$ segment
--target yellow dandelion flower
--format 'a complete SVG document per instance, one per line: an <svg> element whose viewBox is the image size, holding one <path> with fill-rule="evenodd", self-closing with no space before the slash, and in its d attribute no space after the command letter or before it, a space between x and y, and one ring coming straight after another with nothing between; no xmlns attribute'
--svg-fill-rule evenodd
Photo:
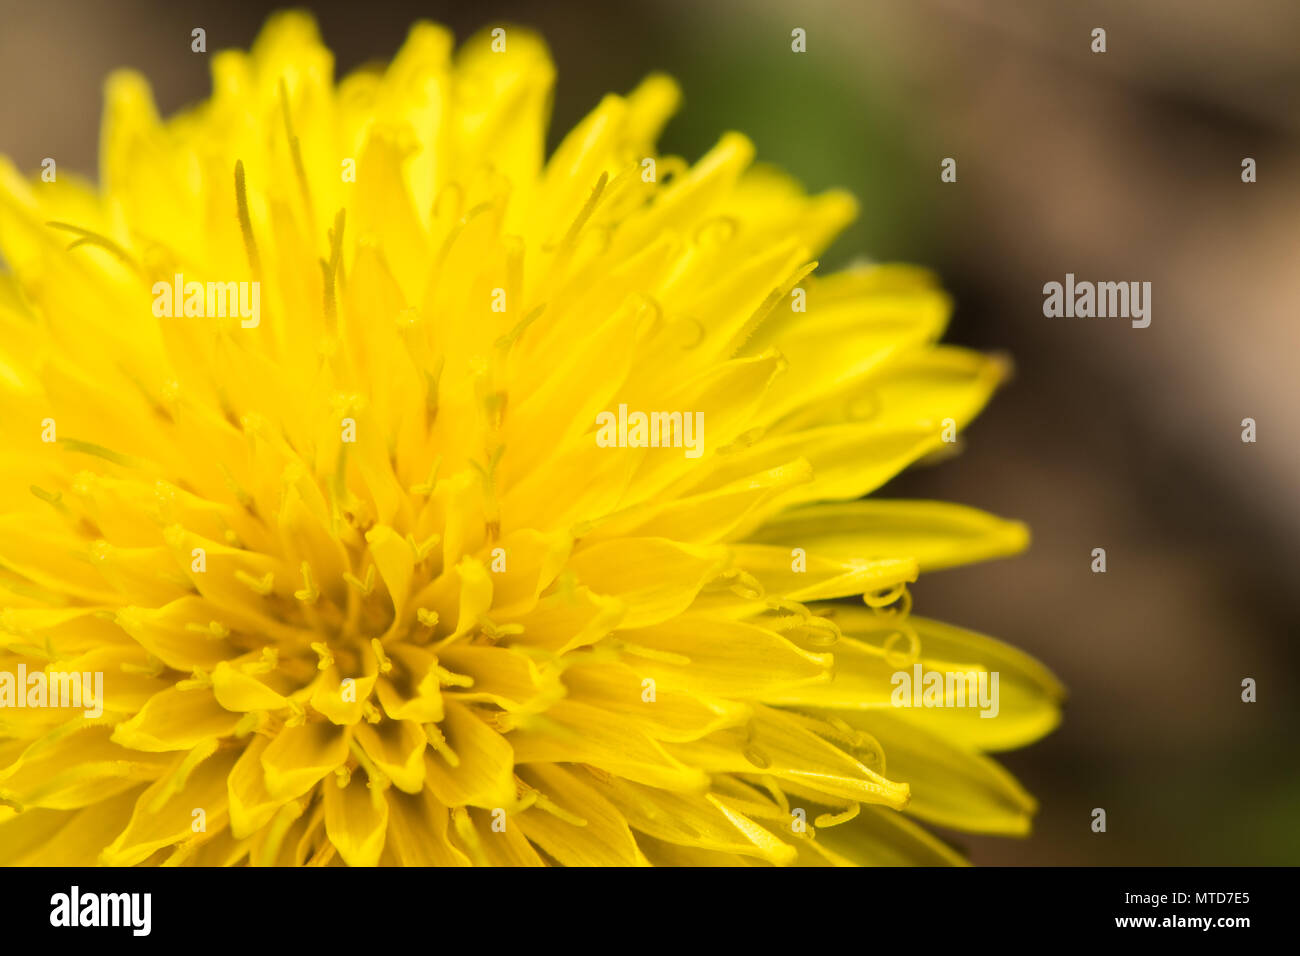
<svg viewBox="0 0 1300 956"><path fill-rule="evenodd" d="M982 635L912 615L908 585L921 571L1012 553L1026 544L1023 526L951 504L863 499L907 464L935 452L982 407L1004 371L996 359L938 344L950 303L924 271L875 265L816 277L814 258L856 212L843 192L809 196L781 173L752 164L752 144L732 132L694 166L656 152L653 142L679 97L671 79L652 75L627 96L608 96L545 158L553 67L540 39L519 28L476 36L456 52L447 30L419 23L393 62L334 82L332 58L305 14L275 16L250 51L214 55L211 99L163 121L141 76L122 71L109 79L98 189L66 173L28 179L1 163L0 415L0 862L7 864L840 864L961 862L923 823L1000 835L1026 832L1034 801L986 754L1029 743L1056 724L1060 686L1030 657Z"/></svg>

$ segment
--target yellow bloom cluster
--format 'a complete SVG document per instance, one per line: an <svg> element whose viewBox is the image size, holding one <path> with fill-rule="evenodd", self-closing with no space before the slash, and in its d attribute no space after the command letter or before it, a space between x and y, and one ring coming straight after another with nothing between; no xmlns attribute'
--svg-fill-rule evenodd
<svg viewBox="0 0 1300 956"><path fill-rule="evenodd" d="M1036 661L990 638L912 615L908 585L921 571L1013 553L1027 541L1023 527L958 505L863 498L916 459L943 449L943 421L963 427L987 400L1004 370L995 359L938 344L950 303L924 271L875 265L814 277L815 257L856 212L843 192L810 197L782 173L753 164L751 143L730 133L694 166L655 152L655 137L679 100L672 80L652 75L627 96L608 96L545 158L553 68L542 41L519 28L454 47L447 30L418 23L392 64L333 80L333 61L306 15L275 16L251 50L214 55L212 98L163 122L138 74L109 79L99 188L60 172L56 182L25 178L0 159L0 444L0 673L104 675L98 712L63 701L0 708L0 864L580 865L961 862L918 821L988 833L1025 833L1034 802L986 753L1029 743L1056 725L1061 687ZM621 407L700 415L702 451L596 442L598 417ZM896 676L920 670L999 678L997 713L964 706L897 706ZM257 292L258 322L189 308L188 284Z"/></svg>

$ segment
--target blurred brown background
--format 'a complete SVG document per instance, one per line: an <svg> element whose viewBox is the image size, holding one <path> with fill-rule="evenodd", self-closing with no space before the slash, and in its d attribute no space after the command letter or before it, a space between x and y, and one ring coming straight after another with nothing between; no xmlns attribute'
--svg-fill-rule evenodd
<svg viewBox="0 0 1300 956"><path fill-rule="evenodd" d="M917 611L996 634L1046 661L1071 689L1064 724L1052 737L1004 760L1043 804L1034 835L1024 841L960 838L985 864L1300 863L1300 774L1296 755L1300 532L1297 376L1300 356L1300 5L1291 0L1098 0L1070 5L1041 0L814 0L807 2L684 0L600 5L560 0L456 6L427 2L321 0L311 6L342 71L395 52L413 18L441 20L463 37L486 24L521 22L544 31L559 67L553 140L610 91L624 91L654 68L674 73L685 87L684 109L668 128L663 147L694 160L728 127L751 135L762 158L781 164L814 189L845 185L863 200L862 218L822 261L832 267L860 255L920 262L939 271L958 303L948 340L1012 354L1019 373L970 431L962 457L900 477L883 494L950 498L1028 521L1035 546L1014 561L929 575L916 586ZM190 29L204 26L210 50L247 45L273 4L186 0L0 0L0 150L31 171L50 155L64 168L95 172L103 76L123 64L148 75L164 113L207 95L208 58L190 53ZM1081 279L1152 282L1152 326L1133 330L1125 320L1044 319L1041 286L1069 272ZM1091 808L1107 808L1109 833L1090 832ZM1092 548L1107 548L1108 574L1090 573ZM957 159L958 183L939 182L941 158ZM1258 444L1240 442L1241 418L1257 419ZM1259 703L1240 702L1240 680L1258 680ZM790 53L790 30L807 30L808 54ZM1092 28L1106 28L1108 52L1090 53ZM1241 159L1257 160L1258 183L1241 183Z"/></svg>

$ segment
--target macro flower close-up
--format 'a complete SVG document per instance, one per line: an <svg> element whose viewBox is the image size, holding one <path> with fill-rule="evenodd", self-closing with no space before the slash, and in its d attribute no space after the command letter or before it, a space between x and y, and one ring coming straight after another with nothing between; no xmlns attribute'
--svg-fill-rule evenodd
<svg viewBox="0 0 1300 956"><path fill-rule="evenodd" d="M307 13L272 16L250 50L213 52L211 98L162 119L142 75L125 69L107 78L97 181L0 162L0 669L0 847L0 865L930 865L967 863L959 834L1027 835L1036 802L995 759L1055 729L1065 691L1043 664L997 639L914 612L911 585L928 572L1015 554L1029 543L1026 526L958 503L880 497L872 493L914 463L957 469L958 436L1009 373L1009 359L940 343L952 305L935 276L916 266L858 260L837 273L818 269L818 257L859 211L847 191L811 194L732 131L693 163L655 148L683 94L665 74L601 101L547 153L555 67L540 35L506 23L455 44L449 29L418 22L391 63L363 66L335 83L334 59Z"/></svg>

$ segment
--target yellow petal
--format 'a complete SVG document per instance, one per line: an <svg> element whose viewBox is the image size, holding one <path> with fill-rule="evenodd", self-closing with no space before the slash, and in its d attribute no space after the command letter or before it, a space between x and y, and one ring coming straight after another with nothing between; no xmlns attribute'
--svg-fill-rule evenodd
<svg viewBox="0 0 1300 956"><path fill-rule="evenodd" d="M152 781L164 773L171 758L128 750L110 740L111 729L103 725L79 729L75 724L67 724L25 749L19 758L0 774L0 800L22 807L38 807L52 809L73 809L97 802L106 796L134 788L142 781Z"/></svg>
<svg viewBox="0 0 1300 956"><path fill-rule="evenodd" d="M239 670L226 661L221 661L212 672L213 692L219 704L228 710L239 712L278 710L289 706L289 700L256 678Z"/></svg>
<svg viewBox="0 0 1300 956"><path fill-rule="evenodd" d="M1037 803L1004 769L988 758L955 746L938 733L930 732L921 722L902 720L894 710L841 712L846 723L869 733L882 745L890 777L908 783L911 796L907 812L931 823L972 832L1020 836L1027 835Z"/></svg>
<svg viewBox="0 0 1300 956"><path fill-rule="evenodd" d="M594 643L606 635L624 618L627 608L621 599L596 595L587 587L571 587L543 597L534 609L519 620L524 629L523 634L513 638L514 642L562 654Z"/></svg>
<svg viewBox="0 0 1300 956"><path fill-rule="evenodd" d="M723 730L701 740L665 745L669 752L711 772L765 773L829 796L859 802L883 804L898 809L907 805L909 791L907 784L890 779L864 761L873 761L878 755L839 746L833 737L814 733L807 718L760 705L748 727Z"/></svg>
<svg viewBox="0 0 1300 956"><path fill-rule="evenodd" d="M798 545L790 547L755 544L740 544L731 546L734 567L751 574L767 595L800 602L856 595L890 588L901 583L915 581L917 574L916 562L909 557L869 558L833 555ZM803 547L804 555L796 554L794 548Z"/></svg>
<svg viewBox="0 0 1300 956"><path fill-rule="evenodd" d="M510 743L482 720L466 705L448 699L445 720L438 725L438 730L445 738L447 746L457 759L455 765L449 762L445 754L431 747L425 754L428 786L438 800L448 806L470 805L491 808L513 805L515 798L513 775L514 754Z"/></svg>
<svg viewBox="0 0 1300 956"><path fill-rule="evenodd" d="M683 611L705 583L721 569L725 560L725 551L712 547L680 544L662 539L644 538L599 542L575 552L568 565L580 582L598 594L619 598L627 608L622 623L624 627L640 627L666 620Z"/></svg>
<svg viewBox="0 0 1300 956"><path fill-rule="evenodd" d="M388 717L396 721L412 720L421 723L441 721L444 713L441 687L435 669L438 659L424 648L399 644L387 650L394 669L379 677L375 685L376 695Z"/></svg>
<svg viewBox="0 0 1300 956"><path fill-rule="evenodd" d="M870 610L838 605L825 612L848 634L833 647L835 677L828 683L800 687L766 696L768 703L850 710L892 708L901 719L918 722L957 745L977 751L998 751L1025 745L1052 731L1060 719L1060 708L1064 692L1058 680L1044 667L1026 654L992 638L925 618L909 616L904 623L917 637L919 657L909 652L910 645L896 620L873 614ZM924 673L934 671L957 674L987 672L986 687L992 692L992 673L998 673L996 716L990 708L966 706L920 707L894 707L894 691L905 686L896 675L905 674L910 680L919 661Z"/></svg>
<svg viewBox="0 0 1300 956"><path fill-rule="evenodd" d="M829 679L831 656L805 651L773 631L747 623L721 620L706 616L683 615L656 626L617 631L617 639L624 645L622 658L628 666L668 687L733 698L757 698L778 688Z"/></svg>
<svg viewBox="0 0 1300 956"><path fill-rule="evenodd" d="M240 756L227 778L227 789L231 835L237 840L242 840L254 833L272 819L276 811L288 800L273 798L267 789L261 759L270 742L266 736L254 735Z"/></svg>
<svg viewBox="0 0 1300 956"><path fill-rule="evenodd" d="M559 702L543 715L529 718L509 736L515 758L521 763L557 762L562 763L588 763L614 774L665 789L703 791L709 779L702 771L672 757L663 746L636 728L612 719L610 714L598 708L575 701L564 700Z"/></svg>
<svg viewBox="0 0 1300 956"><path fill-rule="evenodd" d="M772 864L786 864L794 861L796 850L711 795L677 794L615 778L605 778L597 776L592 785L619 808L632 827L657 839L698 849L756 857Z"/></svg>
<svg viewBox="0 0 1300 956"><path fill-rule="evenodd" d="M506 29L505 50L493 52L494 39L487 29L471 37L457 53L455 61L456 82L471 92L456 113L456 125L448 144L458 156L450 177L467 172L469 164L489 163L522 188L533 182L541 168L554 72L547 47L536 34L517 26Z"/></svg>
<svg viewBox="0 0 1300 956"><path fill-rule="evenodd" d="M414 556L408 543L391 528L383 525L376 525L366 532L366 539L371 554L387 587L393 603L395 614L400 618L406 607L414 569Z"/></svg>
<svg viewBox="0 0 1300 956"><path fill-rule="evenodd" d="M201 687L185 688L174 687L162 691L149 699L139 713L114 729L112 739L123 746L142 751L165 751L189 749L203 741L232 734L242 715L226 710L216 699L211 689Z"/></svg>
<svg viewBox="0 0 1300 956"><path fill-rule="evenodd" d="M519 817L503 816L503 809L491 811L473 808L458 808L452 812L456 835L467 847L478 865L502 867L539 867L547 865L525 836L517 821Z"/></svg>
<svg viewBox="0 0 1300 956"><path fill-rule="evenodd" d="M748 538L755 543L805 549L809 557L842 561L887 558L913 558L922 572L1005 556L1025 549L1029 533L1022 523L1000 519L976 509L942 502L863 499L851 502L803 506L769 520Z"/></svg>
<svg viewBox="0 0 1300 956"><path fill-rule="evenodd" d="M344 861L351 866L374 866L378 864L385 843L389 813L387 801L382 791L368 784L364 774L354 773L344 788L333 780L325 781L324 790L325 824L330 840Z"/></svg>
<svg viewBox="0 0 1300 956"><path fill-rule="evenodd" d="M259 758L265 774L265 787L268 795L282 803L304 793L333 770L345 763L348 753L348 730L329 722L315 721L293 726L286 726L274 737Z"/></svg>
<svg viewBox="0 0 1300 956"><path fill-rule="evenodd" d="M311 706L334 723L340 725L354 725L362 719L365 706L379 676L372 655L367 654L363 665L372 672L367 673L357 668L351 668L346 675L339 667L330 667L319 675L310 698Z"/></svg>
<svg viewBox="0 0 1300 956"><path fill-rule="evenodd" d="M414 721L386 720L374 725L364 721L355 726L355 736L377 767L387 775L398 789L411 794L419 793L424 788L425 774L424 750L428 742L421 725Z"/></svg>
<svg viewBox="0 0 1300 956"><path fill-rule="evenodd" d="M98 864L97 856L101 848L109 844L127 823L135 803L144 787L140 785L78 810L63 811L34 809L0 823L0 865L50 867L90 867Z"/></svg>
<svg viewBox="0 0 1300 956"><path fill-rule="evenodd" d="M603 522L585 539L590 541L622 536L660 537L686 542L711 543L723 539L765 503L788 488L812 479L812 468L804 459L749 476L705 493L641 506Z"/></svg>
<svg viewBox="0 0 1300 956"><path fill-rule="evenodd" d="M237 652L227 639L208 629L215 616L212 607L200 597L188 596L158 608L124 607L116 612L116 623L143 647L170 667L187 673L198 667L209 672L221 661L236 656Z"/></svg>
<svg viewBox="0 0 1300 956"><path fill-rule="evenodd" d="M572 542L567 534L546 534L529 529L522 529L499 542L504 569L497 569L495 550L491 558L490 565L494 583L493 590L492 613L495 619L504 619L528 613L537 605L539 595L551 584L565 564Z"/></svg>
<svg viewBox="0 0 1300 956"><path fill-rule="evenodd" d="M757 350L767 344L778 346L790 367L772 386L760 414L762 422L776 422L788 414L814 408L829 412L848 413L847 402L835 402L836 394L863 380L901 353L931 341L941 333L951 307L948 297L930 283L886 294L865 295L845 302L820 302L820 280L808 282L807 320L791 324L787 319L801 317L785 309L788 328L782 327L778 338L769 329L746 345Z"/></svg>
<svg viewBox="0 0 1300 956"><path fill-rule="evenodd" d="M703 849L691 846L663 841L642 832L637 835L638 844L649 860L655 867L707 867L711 868L732 867L761 867L771 865L758 858Z"/></svg>
<svg viewBox="0 0 1300 956"><path fill-rule="evenodd" d="M386 844L387 850L394 853L399 863L405 866L469 866L470 862L467 856L451 844L448 838L449 810L435 799L430 790L424 789L418 795L390 791L387 795L389 810L389 835Z"/></svg>
<svg viewBox="0 0 1300 956"><path fill-rule="evenodd" d="M503 647L486 647L460 644L447 647L439 653L440 664L452 672L473 679L472 685L465 688L455 687L449 693L462 703L477 702L491 703L508 711L528 710L543 711L549 703L563 695L563 689L553 671L543 672L531 657L522 652Z"/></svg>
<svg viewBox="0 0 1300 956"><path fill-rule="evenodd" d="M239 756L239 751L225 750L195 761L188 755L178 758L171 772L160 778L140 795L128 826L103 852L100 859L106 866L132 866L146 859L159 849L189 840L203 840L202 833L218 833L224 828L228 800L227 779ZM203 811L204 831L196 831L195 809Z"/></svg>
<svg viewBox="0 0 1300 956"><path fill-rule="evenodd" d="M528 838L564 866L645 866L645 861L624 818L617 808L577 774L555 765L535 764L521 769L521 778L544 794L545 801L560 808L561 816L537 804L517 816L518 824Z"/></svg>
<svg viewBox="0 0 1300 956"><path fill-rule="evenodd" d="M696 687L680 690L648 684L649 679L630 664L611 660L580 661L566 668L563 677L569 699L596 707L637 728L656 740L675 741L697 739L719 729L745 723L752 714L752 709L743 703L701 693Z"/></svg>
<svg viewBox="0 0 1300 956"><path fill-rule="evenodd" d="M964 866L967 861L941 840L896 811L881 807L864 806L856 819L839 826L818 828L815 839L806 844L811 851L821 853L837 865L862 866Z"/></svg>

